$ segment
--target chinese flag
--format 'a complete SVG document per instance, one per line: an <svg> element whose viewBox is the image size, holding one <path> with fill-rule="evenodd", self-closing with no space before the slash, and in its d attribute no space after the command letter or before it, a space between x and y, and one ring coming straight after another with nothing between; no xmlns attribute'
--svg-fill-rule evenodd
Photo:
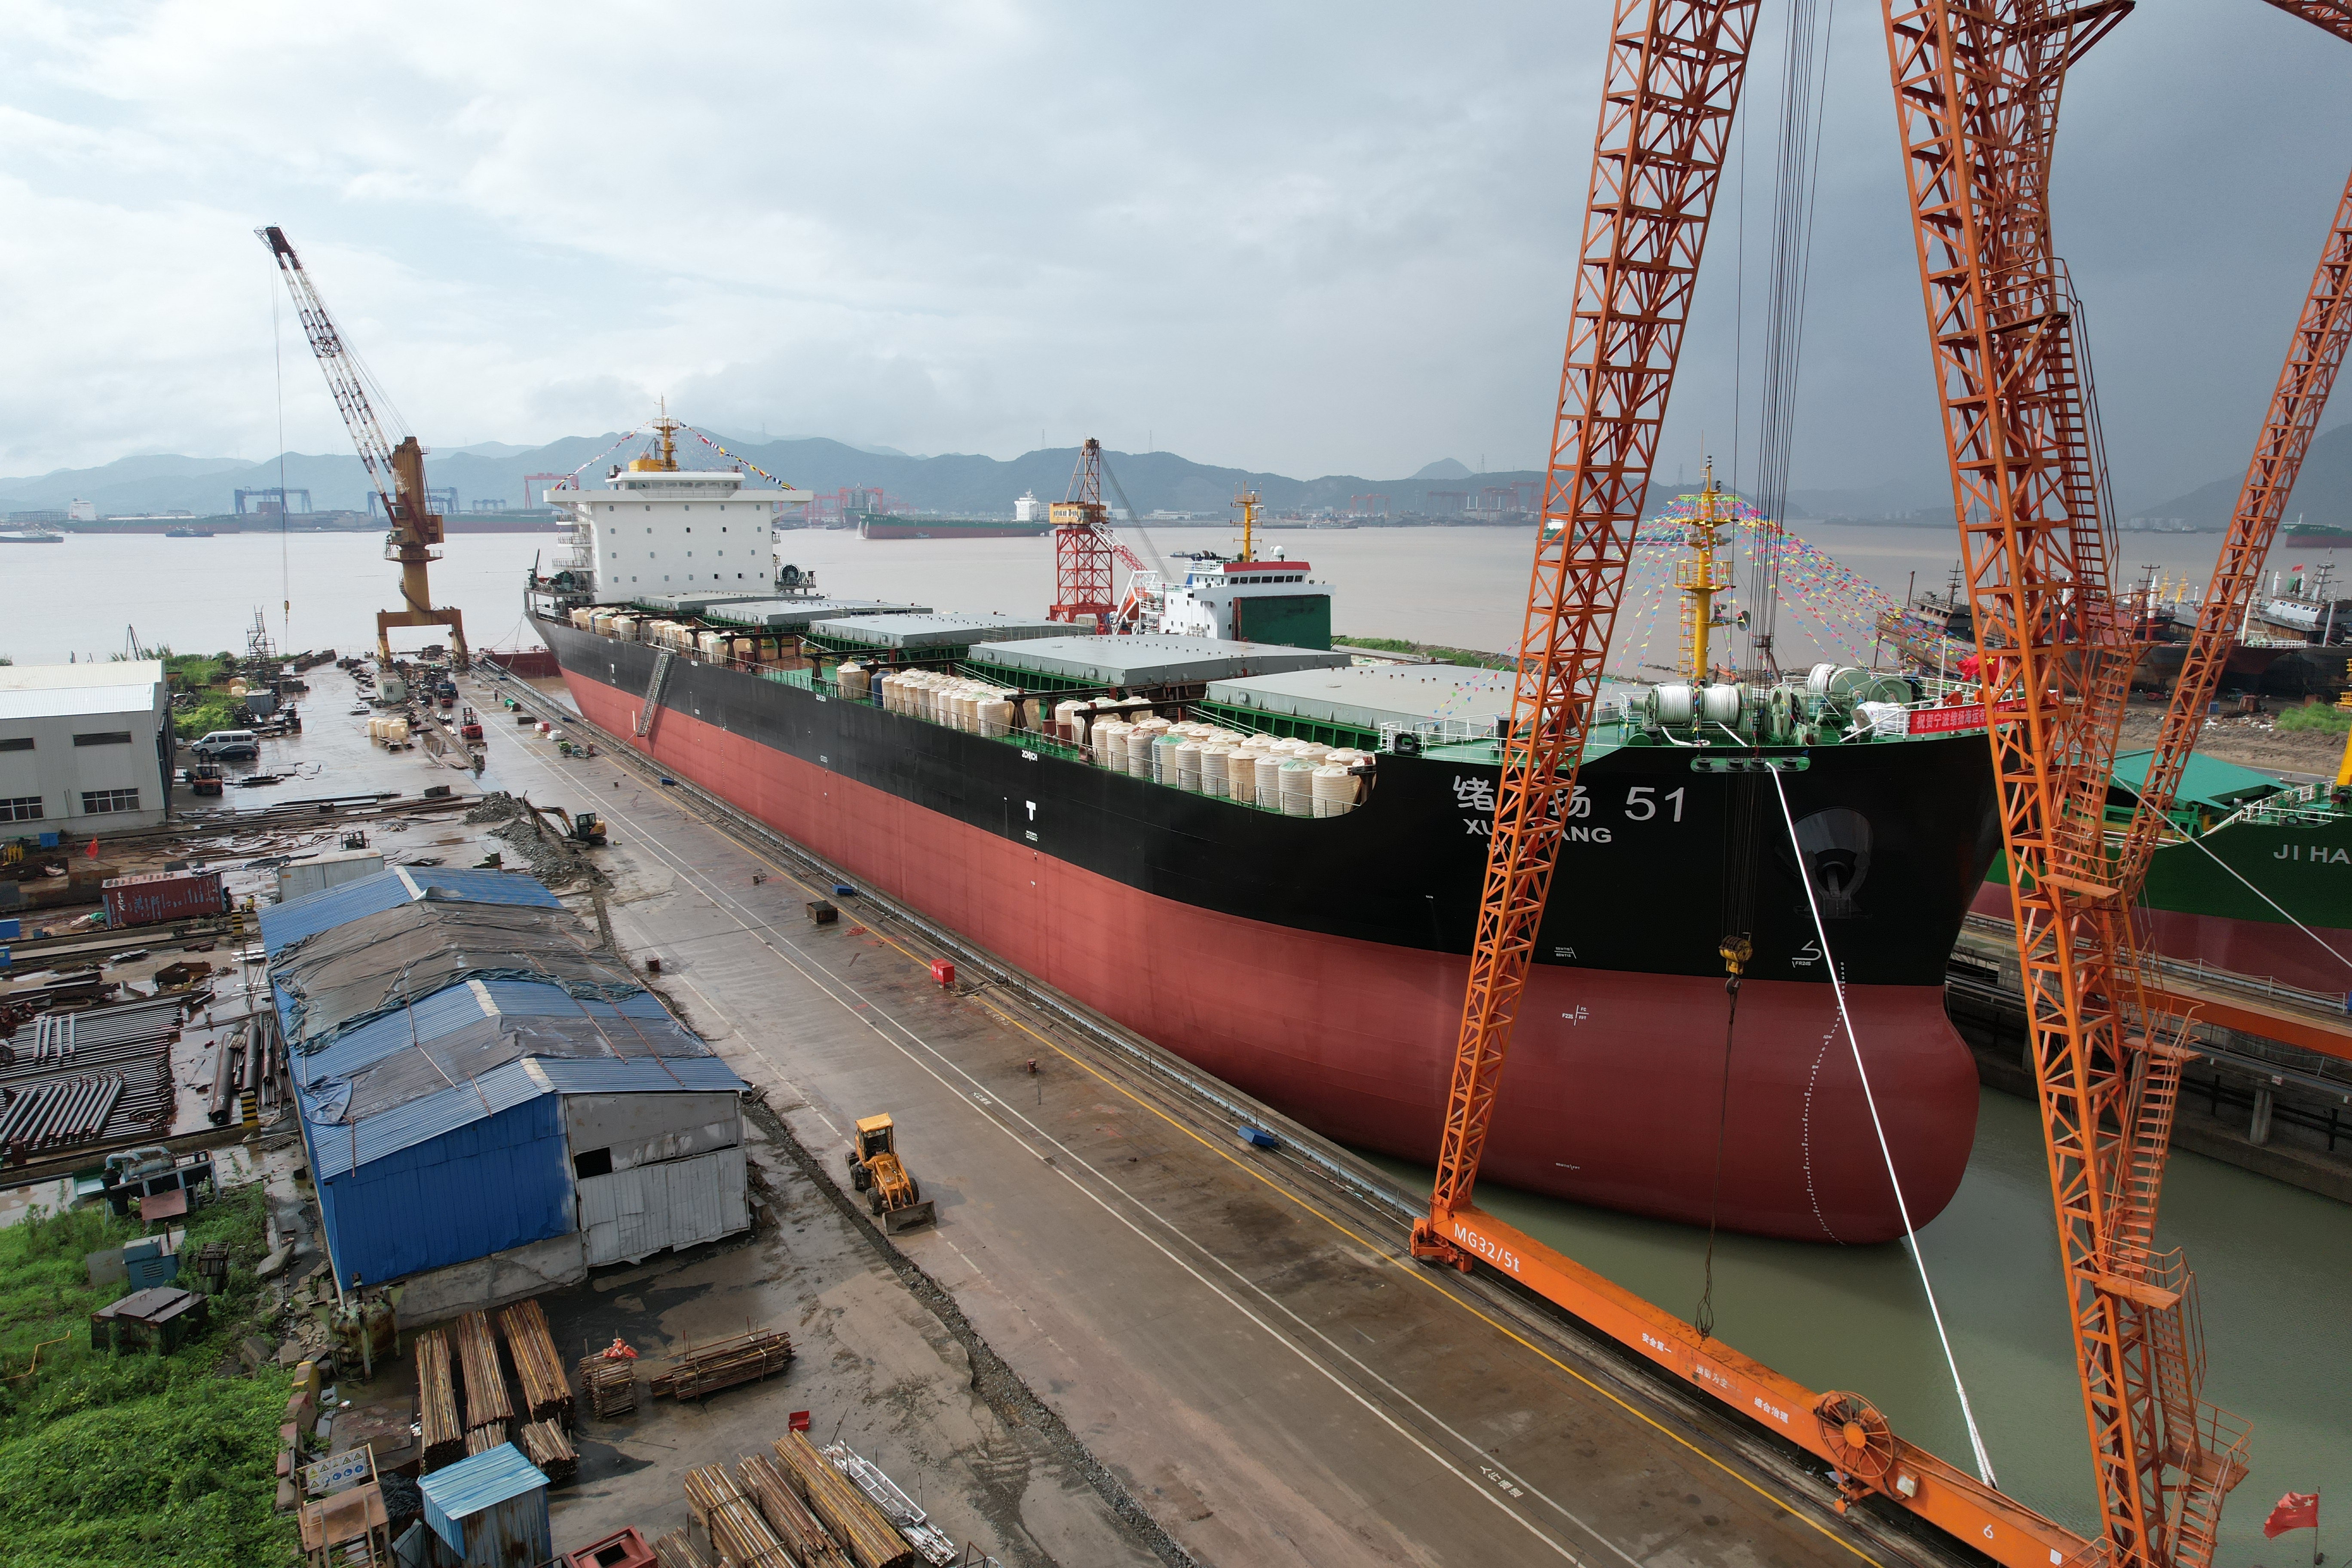
<svg viewBox="0 0 2352 1568"><path fill-rule="evenodd" d="M2288 1531L2307 1528L2315 1530L2318 1525L2319 1493L2301 1494L2288 1492L2281 1499L2265 1521L2263 1531L2266 1539L2274 1538Z"/></svg>
<svg viewBox="0 0 2352 1568"><path fill-rule="evenodd" d="M99 854L98 840L93 837L87 845L84 853L87 858L95 858Z"/></svg>

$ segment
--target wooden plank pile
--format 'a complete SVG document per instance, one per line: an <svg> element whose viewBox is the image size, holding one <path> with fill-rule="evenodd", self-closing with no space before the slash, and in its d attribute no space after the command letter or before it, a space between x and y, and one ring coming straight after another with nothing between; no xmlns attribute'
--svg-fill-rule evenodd
<svg viewBox="0 0 2352 1568"><path fill-rule="evenodd" d="M566 1436L562 1426L553 1421L525 1423L515 1436L518 1446L533 1465L547 1476L551 1484L561 1484L577 1477L578 1456Z"/></svg>
<svg viewBox="0 0 2352 1568"><path fill-rule="evenodd" d="M737 1488L722 1465L713 1465L688 1470L683 1483L689 1505L721 1560L731 1568L792 1568L793 1560L756 1507Z"/></svg>
<svg viewBox="0 0 2352 1568"><path fill-rule="evenodd" d="M583 1357L576 1366L593 1414L601 1420L633 1412L636 1406L635 1362L626 1358L609 1358L598 1353Z"/></svg>
<svg viewBox="0 0 2352 1568"><path fill-rule="evenodd" d="M854 1568L823 1524L811 1512L782 1467L770 1456L751 1455L740 1461L736 1472L742 1490L755 1501L766 1521L802 1568Z"/></svg>
<svg viewBox="0 0 2352 1568"><path fill-rule="evenodd" d="M570 1423L574 1413L573 1399L541 1308L535 1300L527 1300L501 1310L498 1322L519 1377L527 1420L535 1423Z"/></svg>
<svg viewBox="0 0 2352 1568"><path fill-rule="evenodd" d="M793 1431L772 1444L777 1460L809 1509L846 1548L856 1568L919 1568L920 1557L890 1521L855 1483L825 1459L803 1432Z"/></svg>
<svg viewBox="0 0 2352 1568"><path fill-rule="evenodd" d="M508 1424L504 1422L493 1422L467 1429L466 1436L467 1457L472 1458L509 1443Z"/></svg>
<svg viewBox="0 0 2352 1568"><path fill-rule="evenodd" d="M681 1528L673 1531L655 1542L655 1549L659 1568L713 1568L695 1545L688 1530Z"/></svg>
<svg viewBox="0 0 2352 1568"><path fill-rule="evenodd" d="M751 1330L696 1348L690 1341L670 1369L651 1380L655 1396L668 1394L681 1400L698 1397L737 1384L763 1378L783 1369L794 1356L789 1335L780 1331Z"/></svg>
<svg viewBox="0 0 2352 1568"><path fill-rule="evenodd" d="M466 1398L466 1423L468 1432L495 1424L501 1428L500 1443L504 1441L503 1429L514 1417L499 1357L498 1348L485 1312L470 1311L458 1318L456 1331L457 1349L463 1369Z"/></svg>
<svg viewBox="0 0 2352 1568"><path fill-rule="evenodd" d="M456 1398L449 1346L442 1330L427 1330L415 1336L415 1348L418 1375L424 1468L427 1473L467 1456L466 1439Z"/></svg>

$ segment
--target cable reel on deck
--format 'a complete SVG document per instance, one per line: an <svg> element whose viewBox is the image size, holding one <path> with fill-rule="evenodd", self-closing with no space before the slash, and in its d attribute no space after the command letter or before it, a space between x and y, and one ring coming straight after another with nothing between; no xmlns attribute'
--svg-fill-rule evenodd
<svg viewBox="0 0 2352 1568"><path fill-rule="evenodd" d="M1851 1499L1864 1489L1885 1489L1885 1483L1895 1468L1899 1446L1885 1417L1859 1394L1834 1391L1824 1394L1813 1408L1820 1429L1843 1474L1863 1486L1843 1488Z"/></svg>

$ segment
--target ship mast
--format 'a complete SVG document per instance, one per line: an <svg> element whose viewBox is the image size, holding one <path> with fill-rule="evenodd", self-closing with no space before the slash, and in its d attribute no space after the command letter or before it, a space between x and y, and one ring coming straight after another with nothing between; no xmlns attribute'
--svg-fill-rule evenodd
<svg viewBox="0 0 2352 1568"><path fill-rule="evenodd" d="M1697 510L1688 524L1685 536L1692 552L1675 563L1675 582L1683 595L1680 647L1682 672L1694 682L1706 679L1709 669L1709 634L1714 627L1733 625L1715 607L1715 595L1734 586L1734 563L1717 556L1717 527L1730 520L1728 513L1719 511L1724 497L1714 483L1711 456L1706 461L1703 489L1696 499Z"/></svg>
<svg viewBox="0 0 2352 1568"><path fill-rule="evenodd" d="M1254 562L1254 528L1255 513L1259 502L1259 494L1253 489L1245 489L1236 494L1233 504L1242 510L1243 531L1239 562Z"/></svg>

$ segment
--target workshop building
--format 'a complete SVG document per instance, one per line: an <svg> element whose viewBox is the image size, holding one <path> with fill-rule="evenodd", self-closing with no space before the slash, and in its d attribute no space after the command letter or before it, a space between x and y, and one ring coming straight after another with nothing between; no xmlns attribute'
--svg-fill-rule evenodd
<svg viewBox="0 0 2352 1568"><path fill-rule="evenodd" d="M176 763L163 666L154 659L117 662L37 666L0 666L0 840L55 834L65 842L151 828L164 822Z"/></svg>
<svg viewBox="0 0 2352 1568"><path fill-rule="evenodd" d="M262 932L332 1267L345 1286L406 1281L401 1318L416 1322L511 1300L582 1278L588 1268L731 1235L749 1226L740 1079L614 958L584 946L574 917L535 879L502 871L399 866L261 910Z"/></svg>

